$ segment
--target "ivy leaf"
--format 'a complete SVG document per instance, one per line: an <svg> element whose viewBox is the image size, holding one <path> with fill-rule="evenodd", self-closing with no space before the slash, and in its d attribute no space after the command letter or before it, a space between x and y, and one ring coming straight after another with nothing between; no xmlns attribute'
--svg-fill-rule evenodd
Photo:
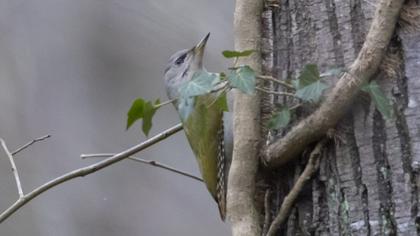
<svg viewBox="0 0 420 236"><path fill-rule="evenodd" d="M136 121L143 118L144 116L144 105L145 101L141 98L138 98L133 102L131 107L128 112L127 117L128 115L126 129L128 130Z"/></svg>
<svg viewBox="0 0 420 236"><path fill-rule="evenodd" d="M236 88L247 94L253 94L255 90L256 78L255 72L254 71L251 67L247 66L242 66L234 70L232 70L228 73L227 78L231 86Z"/></svg>
<svg viewBox="0 0 420 236"><path fill-rule="evenodd" d="M277 129L286 127L289 123L291 118L291 112L288 107L282 107L280 111L276 112L270 120L268 124L268 127L271 129Z"/></svg>
<svg viewBox="0 0 420 236"><path fill-rule="evenodd" d="M392 119L393 115L393 107L391 102L385 95L376 81L371 81L370 83L362 87L362 91L369 93L370 97L372 98L373 102L380 113L387 119Z"/></svg>
<svg viewBox="0 0 420 236"><path fill-rule="evenodd" d="M195 99L194 97L181 97L177 100L179 101L178 106L178 112L180 117L183 122L185 122L194 109L194 105Z"/></svg>
<svg viewBox="0 0 420 236"><path fill-rule="evenodd" d="M147 101L141 98L137 98L133 103L128 113L128 116L126 129L128 129L138 120L143 120L142 127L142 131L147 137L152 126L152 120L155 113L158 109L156 105L160 104L160 103L159 99L156 100L154 105L151 101Z"/></svg>
<svg viewBox="0 0 420 236"><path fill-rule="evenodd" d="M305 101L311 102L318 102L322 95L323 90L325 90L328 86L320 80L320 75L317 66L314 64L307 64L304 68L300 75L299 74L298 80L292 83L296 89L296 96L300 98Z"/></svg>
<svg viewBox="0 0 420 236"><path fill-rule="evenodd" d="M255 50L236 51L228 50L226 50L222 52L222 53L225 58L232 58L243 57L247 57L251 55L251 54L255 52Z"/></svg>
<svg viewBox="0 0 420 236"><path fill-rule="evenodd" d="M144 109L143 113L144 113L142 128L143 133L147 136L149 136L148 135L153 123L152 122L153 117L158 108L156 108L156 105L160 103L159 100L157 100L154 105L149 101L146 103L144 103Z"/></svg>
<svg viewBox="0 0 420 236"><path fill-rule="evenodd" d="M323 90L325 90L328 86L324 83L320 81L317 81L296 91L296 96L300 98L305 101L311 102L318 102L322 95Z"/></svg>
<svg viewBox="0 0 420 236"><path fill-rule="evenodd" d="M181 98L182 97L190 97L197 96L209 93L220 80L218 75L214 73L210 73L206 71L199 71L201 72L196 72L193 76L193 78L182 85L179 90Z"/></svg>
<svg viewBox="0 0 420 236"><path fill-rule="evenodd" d="M318 68L316 64L309 64L305 65L298 78L299 84L299 88L309 85L314 82L319 80L320 78L319 72Z"/></svg>

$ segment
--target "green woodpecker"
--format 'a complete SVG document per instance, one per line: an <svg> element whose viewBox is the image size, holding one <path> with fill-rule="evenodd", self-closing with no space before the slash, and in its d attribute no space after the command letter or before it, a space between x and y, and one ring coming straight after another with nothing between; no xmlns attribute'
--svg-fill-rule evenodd
<svg viewBox="0 0 420 236"><path fill-rule="evenodd" d="M225 220L226 212L226 200L227 178L231 152L232 137L231 132L225 132L223 131L231 128L231 122L227 114L224 114L214 103L217 95L213 93L194 97L190 101L194 103L192 111L186 119L182 121L185 133L197 161L203 180L206 185L208 190L217 203L222 220ZM165 83L167 94L170 99L174 99L179 97L179 89L181 85L190 80L196 72L205 71L203 64L203 56L206 44L210 34L207 34L197 45L190 49L185 49L177 52L170 57L168 64L165 70ZM178 104L176 100L173 104L178 111Z"/></svg>

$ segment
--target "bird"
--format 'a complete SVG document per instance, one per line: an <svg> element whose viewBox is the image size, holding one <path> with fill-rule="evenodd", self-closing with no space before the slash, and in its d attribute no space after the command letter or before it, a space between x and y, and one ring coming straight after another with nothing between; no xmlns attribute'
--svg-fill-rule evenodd
<svg viewBox="0 0 420 236"><path fill-rule="evenodd" d="M180 116L183 128L196 160L203 180L209 192L216 202L218 206L221 219L225 222L226 214L226 196L228 171L230 163L233 138L231 132L227 132L231 127L231 117L229 113L225 113L218 108L214 102L218 95L214 93L209 93L189 98L193 103L192 110L188 117L184 119ZM191 80L195 73L203 72L207 71L203 65L203 58L207 41L208 41L210 34L209 32L200 42L190 49L185 49L178 51L171 56L164 72L164 81L168 98L174 100L173 104L176 110L180 113L178 106L179 91L182 85Z"/></svg>

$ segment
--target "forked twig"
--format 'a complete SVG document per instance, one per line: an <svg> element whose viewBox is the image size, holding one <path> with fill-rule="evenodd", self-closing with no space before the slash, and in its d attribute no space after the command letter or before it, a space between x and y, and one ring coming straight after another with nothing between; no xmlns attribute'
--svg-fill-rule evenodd
<svg viewBox="0 0 420 236"><path fill-rule="evenodd" d="M19 173L15 164L13 156L8 149L8 148L5 142L1 137L0 140L0 141L3 148L10 162L16 183L16 184L18 191L20 200L24 195L20 179Z"/></svg>
<svg viewBox="0 0 420 236"><path fill-rule="evenodd" d="M80 168L73 171L69 172L50 181L38 187L32 191L26 194L21 197L13 204L10 207L0 214L0 224L9 217L15 212L27 203L36 197L48 190L56 186L73 179L78 177L82 177L86 176L113 164L129 157L157 143L182 130L182 124L178 124L147 140L139 144L117 154L104 160L86 167Z"/></svg>

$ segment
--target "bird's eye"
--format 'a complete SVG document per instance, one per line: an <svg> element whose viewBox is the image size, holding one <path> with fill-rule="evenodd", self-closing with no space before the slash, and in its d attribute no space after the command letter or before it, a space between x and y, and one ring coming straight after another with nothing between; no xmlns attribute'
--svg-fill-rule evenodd
<svg viewBox="0 0 420 236"><path fill-rule="evenodd" d="M187 55L186 53L182 55L176 59L175 64L178 65L182 64L184 61Z"/></svg>

